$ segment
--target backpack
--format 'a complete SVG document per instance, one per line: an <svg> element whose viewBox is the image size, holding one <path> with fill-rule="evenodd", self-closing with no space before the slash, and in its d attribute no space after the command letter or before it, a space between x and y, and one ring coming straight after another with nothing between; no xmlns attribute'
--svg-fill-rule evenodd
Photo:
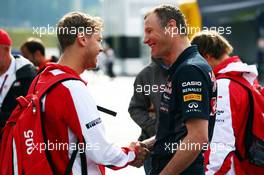
<svg viewBox="0 0 264 175"><path fill-rule="evenodd" d="M249 114L246 126L245 142L244 144L246 152L246 157L243 158L240 153L236 150L235 152L237 156L240 160L247 159L248 159L250 163L255 164L253 165L264 167L264 90L259 86L261 85L252 85L242 77L240 77L229 75L221 75L216 79L223 79L221 78L229 79L239 84L247 90L249 97L250 102L249 100L250 107Z"/></svg>
<svg viewBox="0 0 264 175"><path fill-rule="evenodd" d="M0 135L0 175L40 175L50 175L55 174L56 169L51 158L50 151L47 149L40 151L37 146L42 143L47 144L47 140L43 125L43 119L41 115L41 98L51 89L61 82L72 79L79 80L81 79L71 74L63 73L55 76L48 80L43 87L37 90L35 89L41 74L34 79L30 87L26 97L19 96L17 99L18 104L8 120ZM78 145L73 152L65 170L65 175L71 174L73 164L78 152ZM81 154L79 151L81 161L82 175L87 175L86 155L83 150ZM78 140L76 144L81 143L85 143L82 136L77 136Z"/></svg>

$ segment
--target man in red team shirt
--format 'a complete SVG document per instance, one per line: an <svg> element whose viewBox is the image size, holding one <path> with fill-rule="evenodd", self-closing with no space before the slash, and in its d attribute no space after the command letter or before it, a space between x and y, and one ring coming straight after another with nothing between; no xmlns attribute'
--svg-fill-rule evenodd
<svg viewBox="0 0 264 175"><path fill-rule="evenodd" d="M130 146L125 148L121 148L114 145L106 139L103 123L100 117L95 103L87 86L84 82L77 80L68 80L60 83L50 91L41 99L42 105L43 119L44 129L46 133L47 140L52 143L60 143L75 144L77 139L84 138L85 142L89 147L85 151L87 163L88 175L96 175L105 173L104 167L106 166L116 170L130 165L138 167L142 165L145 158L147 156L148 150L142 146L139 142L132 142ZM96 67L97 56L102 49L101 42L101 30L102 22L98 19L82 13L74 12L65 15L58 23L57 35L62 52L58 64L50 64L40 75L39 82L37 88L54 76L61 74L71 74L77 77L86 69ZM73 150L51 150L51 158L55 168L54 174L63 174ZM77 156L73 166L72 175L81 174L81 162Z"/></svg>
<svg viewBox="0 0 264 175"><path fill-rule="evenodd" d="M243 63L238 56L229 56L232 52L233 48L226 39L216 32L214 31L202 31L194 36L192 40L192 44L197 45L199 51L208 62L212 68L217 79L217 113L213 137L211 143L211 149L205 153L206 175L216 174L219 175L231 174L240 175L249 175L264 174L264 168L259 166L255 166L248 161L245 157L246 154L245 141L246 126L248 119L250 108L250 98L246 89L236 82L232 80L224 78L219 78L222 76L227 76L246 80L252 85L256 85L257 71L256 66ZM234 151L238 151L243 160L240 160L239 156Z"/></svg>

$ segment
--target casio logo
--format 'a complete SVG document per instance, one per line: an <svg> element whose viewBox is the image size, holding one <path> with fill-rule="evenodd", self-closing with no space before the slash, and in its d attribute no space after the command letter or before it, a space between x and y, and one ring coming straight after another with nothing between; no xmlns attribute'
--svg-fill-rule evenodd
<svg viewBox="0 0 264 175"><path fill-rule="evenodd" d="M184 82L182 83L182 87L191 86L201 86L202 84L202 82L200 81L191 81L189 82Z"/></svg>

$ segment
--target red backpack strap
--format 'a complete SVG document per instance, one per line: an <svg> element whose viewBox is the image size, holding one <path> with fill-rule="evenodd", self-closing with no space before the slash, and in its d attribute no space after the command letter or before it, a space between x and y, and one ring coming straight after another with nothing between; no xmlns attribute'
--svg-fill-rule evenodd
<svg viewBox="0 0 264 175"><path fill-rule="evenodd" d="M40 74L38 74L33 80L31 83L30 88L29 86L28 94L33 94L35 88L40 77Z"/></svg>
<svg viewBox="0 0 264 175"><path fill-rule="evenodd" d="M44 83L46 84L43 89L37 90L37 91L33 89L33 93L37 95L40 100L42 96L51 88L55 86L59 83L63 81L70 80L78 80L83 81L80 78L74 75L65 73L63 73L58 75L57 75L53 77L46 82ZM34 86L36 86L35 84Z"/></svg>

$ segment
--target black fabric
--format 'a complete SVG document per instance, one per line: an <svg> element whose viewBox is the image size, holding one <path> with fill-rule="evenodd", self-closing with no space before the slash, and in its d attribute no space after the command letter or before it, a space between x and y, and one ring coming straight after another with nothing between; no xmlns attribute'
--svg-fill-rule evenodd
<svg viewBox="0 0 264 175"><path fill-rule="evenodd" d="M84 151L81 153L80 152L81 165L82 171L82 175L88 175L87 166L86 155ZM83 138L84 145L86 145L86 143L84 137Z"/></svg>
<svg viewBox="0 0 264 175"><path fill-rule="evenodd" d="M77 149L73 151L72 155L65 171L65 175L70 175L72 168L78 152L78 148L79 148L77 145ZM83 175L88 175L87 166L86 160L86 156L84 152L80 153L81 164L82 174ZM79 142L75 143L78 144L79 144Z"/></svg>
<svg viewBox="0 0 264 175"><path fill-rule="evenodd" d="M20 96L26 96L28 89L32 81L36 75L36 70L32 65L28 64L27 64L16 71L16 79L11 86L8 92L3 101L2 106L0 109L0 129L4 127L5 124L12 112L16 106L17 105L16 98Z"/></svg>
<svg viewBox="0 0 264 175"><path fill-rule="evenodd" d="M165 156L153 156L152 166L151 171L149 175L159 175L160 173L163 169L169 162L172 157L172 155L167 155ZM203 164L198 163L204 161L203 156L199 156L190 166L190 167L180 174L183 175L204 175L205 173L203 169Z"/></svg>
<svg viewBox="0 0 264 175"><path fill-rule="evenodd" d="M209 129L209 140L211 140L215 119L216 87L215 78L211 68L206 61L198 52L196 46L191 46L184 51L177 59L175 63L169 69L170 74L165 91L162 96L160 108L159 126L156 138L156 142L153 150L155 157L167 157L168 160L164 160L165 162L169 162L170 158L176 151L180 141L187 135L187 129L185 124L189 119L196 118L204 119L209 121L208 131ZM203 167L203 157L201 153L195 161L186 171L193 166L196 167ZM161 166L160 171L164 168L166 164Z"/></svg>

